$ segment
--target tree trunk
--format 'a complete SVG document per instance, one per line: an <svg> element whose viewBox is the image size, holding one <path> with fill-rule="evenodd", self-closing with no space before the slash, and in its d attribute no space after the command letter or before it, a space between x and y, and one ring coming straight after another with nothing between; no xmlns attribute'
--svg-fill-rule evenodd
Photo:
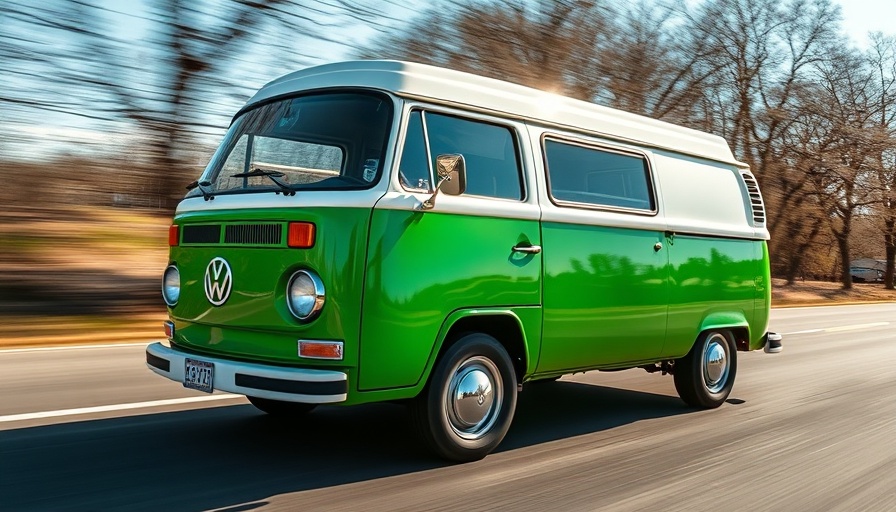
<svg viewBox="0 0 896 512"><path fill-rule="evenodd" d="M790 257L786 277L788 286L794 284L796 277L801 269L807 253L810 247L821 229L822 225L821 220L816 220L810 232L805 238L804 242L796 245ZM795 240L797 233L795 229L793 233L789 233L791 240Z"/></svg>
<svg viewBox="0 0 896 512"><path fill-rule="evenodd" d="M840 255L841 277L841 281L844 290L852 289L852 279L850 269L850 264L851 260L850 253L850 246L848 240L848 236L837 236L838 247Z"/></svg>
<svg viewBox="0 0 896 512"><path fill-rule="evenodd" d="M894 270L896 259L896 232L893 231L896 226L896 218L892 217L887 217L885 221L885 255L886 259L884 283L885 283L885 288L891 290L896 289L894 285Z"/></svg>

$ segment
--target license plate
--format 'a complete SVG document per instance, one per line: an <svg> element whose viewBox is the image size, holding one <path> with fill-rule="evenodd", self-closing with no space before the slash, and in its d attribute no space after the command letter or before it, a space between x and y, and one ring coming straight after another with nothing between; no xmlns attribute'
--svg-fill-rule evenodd
<svg viewBox="0 0 896 512"><path fill-rule="evenodd" d="M214 363L187 358L185 360L184 387L194 389L208 393L213 393L214 371Z"/></svg>

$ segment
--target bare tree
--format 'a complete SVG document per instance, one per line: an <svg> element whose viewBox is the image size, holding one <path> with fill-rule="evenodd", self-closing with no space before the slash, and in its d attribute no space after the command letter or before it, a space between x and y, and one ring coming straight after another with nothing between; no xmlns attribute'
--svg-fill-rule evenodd
<svg viewBox="0 0 896 512"><path fill-rule="evenodd" d="M393 58L428 63L506 80L655 117L693 124L694 105L702 101L702 85L717 69L706 65L708 55L715 52L705 40L691 37L683 24L683 7L677 3L642 0L632 4L618 5L598 0L491 0L487 2L467 2L450 5L439 4L413 21L407 30L377 40L361 56Z"/></svg>
<svg viewBox="0 0 896 512"><path fill-rule="evenodd" d="M894 289L894 266L896 266L896 38L883 36L880 32L871 35L872 43L868 53L868 60L874 74L875 81L873 87L877 108L877 117L871 121L876 123L881 132L881 136L890 139L882 147L880 153L876 154L880 197L880 202L877 206L884 239L886 266L884 281L886 289Z"/></svg>
<svg viewBox="0 0 896 512"><path fill-rule="evenodd" d="M684 6L673 2L653 2L642 0L631 4L616 5L612 17L614 28L608 35L599 53L598 66L593 70L591 80L602 85L595 100L624 110L706 129L699 114L701 104L705 98L708 85L714 81L724 64L716 57L720 51L700 34L693 31Z"/></svg>
<svg viewBox="0 0 896 512"><path fill-rule="evenodd" d="M805 249L815 244L820 232L817 218L805 217L806 212L814 211L815 193L806 170L812 167L811 154L803 150L814 135L811 114L802 110L815 93L813 66L826 58L827 49L837 44L840 9L826 0L797 0L782 3L775 0L715 0L707 2L691 17L695 38L717 51L706 55L711 67L720 71L711 77L703 106L705 119L710 121L706 128L726 136L738 157L750 165L762 185L769 213L770 248L773 272L793 281L810 254Z"/></svg>
<svg viewBox="0 0 896 512"><path fill-rule="evenodd" d="M447 5L438 4L413 21L407 29L374 41L371 47L361 53L364 58L393 58L437 65L506 80L583 99L591 99L596 93L596 84L589 73L596 65L597 40L605 36L608 29L607 8L597 0L492 0L485 2L470 1Z"/></svg>
<svg viewBox="0 0 896 512"><path fill-rule="evenodd" d="M183 173L191 148L208 133L218 134L232 112L259 86L276 76L313 61L318 46L330 44L347 46L332 34L348 24L376 24L387 18L382 9L394 7L393 3L295 0L227 0L212 4L189 0L153 0L145 4L145 10L123 12L114 4L92 0L55 0L34 4L18 0L0 2L0 18L4 20L4 33L0 39L0 70L19 81L37 83L38 87L0 90L0 102L32 113L38 111L59 113L104 123L101 129L109 133L138 133L139 146L126 148L131 166L143 158L153 171L146 174L154 193L173 199L182 196L184 184L192 178ZM116 29L123 23L146 30L140 42ZM259 74L262 64L270 64Z"/></svg>
<svg viewBox="0 0 896 512"><path fill-rule="evenodd" d="M808 171L817 199L824 209L830 230L838 246L840 257L840 278L844 288L851 288L852 284L850 271L851 253L849 241L854 218L874 207L879 201L880 154L889 146L889 134L876 121L879 114L875 73L865 57L856 51L843 47L831 49L830 58L818 65L818 84L812 119L817 136L811 143L810 149L814 157L813 165Z"/></svg>

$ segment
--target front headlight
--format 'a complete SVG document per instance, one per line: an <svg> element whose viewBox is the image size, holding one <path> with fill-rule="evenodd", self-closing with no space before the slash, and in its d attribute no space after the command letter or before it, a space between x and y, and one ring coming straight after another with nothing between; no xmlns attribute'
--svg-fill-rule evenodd
<svg viewBox="0 0 896 512"><path fill-rule="evenodd" d="M162 292L163 299L168 306L172 307L177 304L180 292L180 278L179 271L176 266L170 265L165 270L163 275Z"/></svg>
<svg viewBox="0 0 896 512"><path fill-rule="evenodd" d="M320 278L313 272L306 270L299 270L291 276L287 289L287 302L290 312L297 318L302 321L308 321L316 317L320 312L324 304L325 298L325 292L323 284Z"/></svg>

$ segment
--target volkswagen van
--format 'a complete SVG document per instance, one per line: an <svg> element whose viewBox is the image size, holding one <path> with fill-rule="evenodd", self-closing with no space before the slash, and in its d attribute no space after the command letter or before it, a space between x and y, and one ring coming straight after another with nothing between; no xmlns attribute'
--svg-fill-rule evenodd
<svg viewBox="0 0 896 512"><path fill-rule="evenodd" d="M715 409L726 400L736 379L738 351L760 350L767 341L770 289L765 210L756 179L720 137L505 82L425 65L391 61L358 61L323 65L286 75L262 87L235 116L217 152L178 207L169 233L170 262L164 272L162 289L171 319L165 325L168 341L147 346L148 368L191 389L243 394L262 412L298 418L319 406L394 401L408 404L421 439L438 455L456 461L479 460L499 445L513 419L518 395L527 383L590 370L642 369L671 375L680 397L690 406Z"/></svg>

